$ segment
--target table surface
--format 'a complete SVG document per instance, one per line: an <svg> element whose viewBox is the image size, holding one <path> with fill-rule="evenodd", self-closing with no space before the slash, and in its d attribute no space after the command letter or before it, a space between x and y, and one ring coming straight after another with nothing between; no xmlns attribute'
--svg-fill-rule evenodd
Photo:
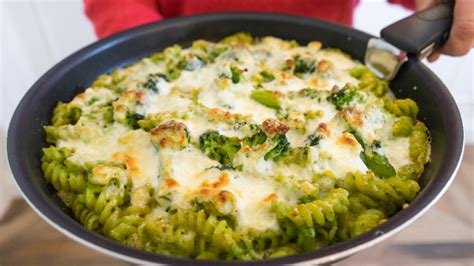
<svg viewBox="0 0 474 266"><path fill-rule="evenodd" d="M373 247L359 253L348 259L336 264L340 266L353 265L474 265L474 209L472 205L474 188L473 176L474 172L474 146L467 146L464 157L458 174L449 190L436 205L418 220L396 235ZM11 206L9 210L0 223L0 265L130 265L100 253L83 246L69 239L51 227L32 211L23 200L17 200Z"/></svg>

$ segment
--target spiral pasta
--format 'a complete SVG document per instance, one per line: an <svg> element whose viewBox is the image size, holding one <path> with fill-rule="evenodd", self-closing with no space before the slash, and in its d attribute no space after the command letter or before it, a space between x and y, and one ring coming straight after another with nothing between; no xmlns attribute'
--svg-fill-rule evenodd
<svg viewBox="0 0 474 266"><path fill-rule="evenodd" d="M60 199L70 208L74 216L84 227L130 247L166 255L200 259L235 260L251 260L271 258L314 250L358 236L372 230L413 201L420 190L418 182L430 157L430 134L426 126L416 118L419 108L412 99L394 99L387 82L381 80L367 68L337 49L322 49L320 42L311 42L306 46L272 37L254 38L246 33L238 33L219 42L195 41L189 49L175 45L131 65L100 76L90 87L67 103L58 103L52 114L51 124L44 127L49 146L43 149L41 164L45 179L56 190Z"/></svg>
<svg viewBox="0 0 474 266"><path fill-rule="evenodd" d="M49 148L43 148L42 169L45 177L48 182L52 184L55 189L59 191L71 191L80 193L84 191L86 187L86 173L83 168L67 160L67 157L73 152L65 148L58 149L51 145Z"/></svg>

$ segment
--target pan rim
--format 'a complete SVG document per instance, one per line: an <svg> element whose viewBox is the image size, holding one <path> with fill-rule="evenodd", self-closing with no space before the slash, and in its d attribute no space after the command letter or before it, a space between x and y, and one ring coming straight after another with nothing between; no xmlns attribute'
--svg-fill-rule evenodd
<svg viewBox="0 0 474 266"><path fill-rule="evenodd" d="M17 185L29 205L45 220L56 229L77 242L95 249L103 253L134 263L148 264L153 263L173 263L203 265L209 265L222 263L222 261L201 261L167 256L135 249L122 245L86 229L76 221L68 216L41 196L37 186L35 191L27 190L22 185L28 185L28 177L25 171L21 169L21 165L16 159L20 157L15 147L18 141L15 137L15 132L20 124L23 107L27 101L49 76L59 73L66 73L74 61L80 61L122 41L139 36L157 28L173 27L180 23L200 22L227 19L242 20L240 19L281 20L290 21L296 23L308 23L326 27L342 33L350 30L351 34L367 40L373 36L363 32L327 22L299 16L253 12L236 12L234 13L215 13L175 18L145 25L119 33L89 45L64 59L43 75L28 91L18 105L11 120L7 136L7 148L9 165ZM425 66L420 62L413 62L423 71L431 75L434 81L442 85L443 93L448 97L447 102L455 109L451 116L457 136L452 153L456 159L456 163L451 162L446 172L450 172L449 176L437 177L441 183L431 191L427 191L423 195L419 195L410 207L398 213L392 217L384 224L356 238L342 242L314 251L273 259L249 261L234 261L229 263L252 265L256 264L309 262L320 264L329 262L344 258L376 244L400 231L418 218L436 203L448 188L459 168L464 148L464 135L459 111L450 93L441 81ZM35 188L30 179L30 187ZM418 200L421 196L423 200Z"/></svg>

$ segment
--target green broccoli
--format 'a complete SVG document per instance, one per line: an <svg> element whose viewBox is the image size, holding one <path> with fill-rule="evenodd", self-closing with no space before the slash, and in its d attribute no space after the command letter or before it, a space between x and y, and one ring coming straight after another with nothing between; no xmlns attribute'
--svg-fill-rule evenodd
<svg viewBox="0 0 474 266"><path fill-rule="evenodd" d="M295 55L293 59L295 65L294 66L293 73L298 76L299 75L306 73L313 73L315 70L316 69L315 64L315 60L305 59L298 55Z"/></svg>
<svg viewBox="0 0 474 266"><path fill-rule="evenodd" d="M378 141L374 141L372 145L369 147L364 143L361 136L358 132L354 131L350 131L361 145L363 149L360 155L360 157L364 163L367 167L369 169L373 172L378 176L382 178L388 178L396 175L396 171L389 161L387 157L380 152L379 151L381 147L381 143Z"/></svg>
<svg viewBox="0 0 474 266"><path fill-rule="evenodd" d="M268 70L264 70L260 72L260 74L263 78L264 82L269 82L274 80L275 78L274 74Z"/></svg>
<svg viewBox="0 0 474 266"><path fill-rule="evenodd" d="M267 138L266 134L262 131L260 129L260 131L251 136L248 136L243 139L243 143L251 147L255 147L257 145L264 143L267 139Z"/></svg>
<svg viewBox="0 0 474 266"><path fill-rule="evenodd" d="M220 162L223 166L231 168L232 166L233 160L237 152L240 150L241 146L240 140L236 137L228 137L221 135L216 131L209 131L202 134L199 139L199 144L200 148L209 158Z"/></svg>
<svg viewBox="0 0 474 266"><path fill-rule="evenodd" d="M268 90L254 90L251 94L251 98L261 104L270 108L276 109L280 109L281 107L281 98L279 93Z"/></svg>
<svg viewBox="0 0 474 266"><path fill-rule="evenodd" d="M322 136L318 134L315 133L310 135L307 138L307 140L309 144L309 146L317 146L322 138Z"/></svg>
<svg viewBox="0 0 474 266"><path fill-rule="evenodd" d="M276 142L276 145L269 151L264 155L264 159L267 160L273 160L277 161L283 157L287 151L290 143L288 141L285 135L277 135L272 139L275 144Z"/></svg>
<svg viewBox="0 0 474 266"><path fill-rule="evenodd" d="M335 106L337 110L342 110L343 108L348 106L350 102L354 100L356 94L354 89L352 88L344 87L344 88L328 96L327 99L330 102Z"/></svg>
<svg viewBox="0 0 474 266"><path fill-rule="evenodd" d="M367 167L368 168L373 171L376 175L382 178L388 178L396 175L396 172L394 168L390 163L386 156L373 150L371 150L367 149L363 154L362 158Z"/></svg>
<svg viewBox="0 0 474 266"><path fill-rule="evenodd" d="M167 81L169 81L166 75L161 73L156 73L152 74L149 74L146 81L143 85L144 88L148 90L150 90L157 93L159 92L159 90L157 86L157 84L160 78L162 78Z"/></svg>
<svg viewBox="0 0 474 266"><path fill-rule="evenodd" d="M230 68L231 72L231 77L232 83L236 84L240 82L241 78L241 70L237 67L233 65L232 64Z"/></svg>
<svg viewBox="0 0 474 266"><path fill-rule="evenodd" d="M127 112L126 117L126 124L132 128L132 129L136 129L140 128L138 121L144 119L144 116L140 114L131 112Z"/></svg>

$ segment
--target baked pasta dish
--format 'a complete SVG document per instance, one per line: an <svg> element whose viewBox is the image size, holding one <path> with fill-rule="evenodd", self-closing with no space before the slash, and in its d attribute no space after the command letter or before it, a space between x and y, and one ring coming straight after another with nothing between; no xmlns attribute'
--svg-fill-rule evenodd
<svg viewBox="0 0 474 266"><path fill-rule="evenodd" d="M379 79L363 65L337 49L322 48L320 42L310 42L306 46L273 37L255 38L243 32L216 42L197 40L187 49L175 45L122 69L101 76L87 89L67 103L59 102L53 112L51 125L44 126L49 147L43 149L42 166L45 177L78 220L87 228L128 246L165 255L202 259L247 260L271 258L314 250L355 237L377 226L412 202L420 189L417 181L430 157L430 138L426 126L416 118L419 109L412 99L396 99L385 81Z"/></svg>

